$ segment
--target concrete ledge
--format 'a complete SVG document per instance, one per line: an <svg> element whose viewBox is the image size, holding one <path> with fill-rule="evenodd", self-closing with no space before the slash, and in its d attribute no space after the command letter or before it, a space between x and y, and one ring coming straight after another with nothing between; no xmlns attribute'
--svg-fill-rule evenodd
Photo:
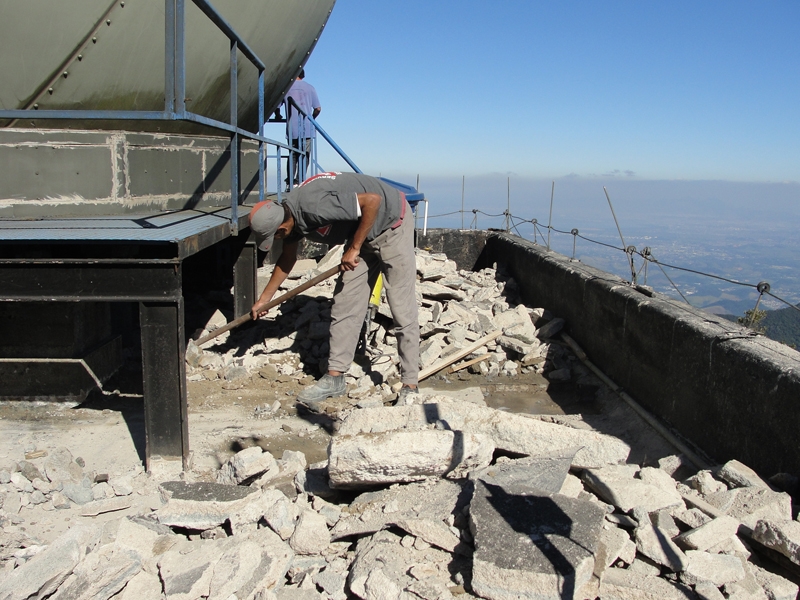
<svg viewBox="0 0 800 600"><path fill-rule="evenodd" d="M795 442L800 425L800 353L724 319L658 294L651 298L640 293L618 277L575 261L515 236L503 233L490 235L474 268L482 268L496 262L504 265L517 281L524 299L531 306L544 307L566 320L568 332L582 345L591 360L650 411L662 418L717 461L739 460L768 477L778 472L800 472L800 446ZM444 238L445 242L432 250L448 252L458 245L454 238ZM461 246L476 246L473 232L466 232Z"/></svg>
<svg viewBox="0 0 800 600"><path fill-rule="evenodd" d="M195 135L67 130L0 129L0 162L7 166L0 182L0 218L18 219L132 214L155 210L177 210L202 207L229 206L231 181L229 143L227 138ZM242 143L241 180L244 202L256 203L258 194L258 163L257 144L245 139Z"/></svg>

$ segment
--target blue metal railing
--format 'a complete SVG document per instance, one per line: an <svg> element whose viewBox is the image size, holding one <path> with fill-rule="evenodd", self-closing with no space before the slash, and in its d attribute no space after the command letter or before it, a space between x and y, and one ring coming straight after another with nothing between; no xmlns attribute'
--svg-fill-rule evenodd
<svg viewBox="0 0 800 600"><path fill-rule="evenodd" d="M287 97L285 104L287 105L286 130L287 141L290 145L292 137L290 131L292 112L296 110L303 118L298 118L299 125L298 134L299 146L290 148L290 152L294 152L299 157L296 162L298 170L302 173L307 171L306 156L310 157L311 176L323 170L317 160L317 147L316 138L305 132L305 123L306 119L348 165L357 173L363 173L312 116L306 113L291 97ZM293 185L295 161L288 160L288 179L290 190ZM311 139L311 149L304 148L307 139Z"/></svg>
<svg viewBox="0 0 800 600"><path fill-rule="evenodd" d="M280 182L280 155L284 149L290 153L298 151L288 144L267 138L261 134L261 128L256 134L238 127L238 52L242 53L258 70L258 117L259 129L264 122L264 64L244 40L217 11L208 0L190 0L230 39L230 123L220 121L186 110L185 16L186 0L165 0L165 105L163 111L109 110L44 110L30 109L0 110L0 119L29 119L34 112L37 120L120 120L143 121L184 121L196 123L226 132L230 135L231 177L231 205L230 226L232 235L238 235L238 206L241 200L241 145L243 137L258 142L259 168L259 200L263 200L266 189L265 174L266 162L265 145L274 145L277 149L278 159L278 174ZM328 135L323 132L323 136L337 148Z"/></svg>

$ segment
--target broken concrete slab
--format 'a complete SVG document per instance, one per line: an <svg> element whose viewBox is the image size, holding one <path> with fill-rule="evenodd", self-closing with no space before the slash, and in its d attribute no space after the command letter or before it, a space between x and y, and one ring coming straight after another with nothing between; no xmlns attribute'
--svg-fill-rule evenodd
<svg viewBox="0 0 800 600"><path fill-rule="evenodd" d="M417 595L403 594L416 580L409 572L409 565L430 565L432 572L447 573L447 565L452 562L451 554L432 547L421 549L401 544L402 537L388 531L381 531L371 537L363 538L358 542L348 578L348 586L351 593L362 599L394 598L409 600ZM395 596L388 595L389 590L395 591ZM380 570L380 576L374 576Z"/></svg>
<svg viewBox="0 0 800 600"><path fill-rule="evenodd" d="M475 541L472 587L478 595L490 599L513 598L574 598L579 589L591 579L595 555L605 513L591 502L556 496L510 493L501 486L478 480L470 507L470 528Z"/></svg>
<svg viewBox="0 0 800 600"><path fill-rule="evenodd" d="M79 525L73 527L42 551L15 570L0 582L0 600L26 600L32 597L45 598L54 593L62 582L70 575L85 555L95 547L102 535L102 529L94 525Z"/></svg>
<svg viewBox="0 0 800 600"><path fill-rule="evenodd" d="M232 534L236 535L240 533L253 531L258 528L258 523L272 508L277 503L286 498L285 494L281 491L277 489L262 489L260 495L255 496L243 506L230 512L228 518Z"/></svg>
<svg viewBox="0 0 800 600"><path fill-rule="evenodd" d="M716 480L710 470L702 470L687 479L685 483L693 489L697 490L703 497L713 494L726 491L728 488L723 482Z"/></svg>
<svg viewBox="0 0 800 600"><path fill-rule="evenodd" d="M696 508L691 508L684 510L675 512L674 517L679 521L690 528L695 529L713 520L713 518Z"/></svg>
<svg viewBox="0 0 800 600"><path fill-rule="evenodd" d="M291 548L298 554L312 555L317 554L321 554L328 546L331 540L331 536L327 524L325 517L312 510L305 510L301 512L293 533L289 541Z"/></svg>
<svg viewBox="0 0 800 600"><path fill-rule="evenodd" d="M167 503L156 511L155 515L160 523L173 527L181 527L197 530L211 529L229 520L231 516L244 510L249 504L257 502L261 497L261 490L248 487L231 486L212 483L187 483L174 481L161 484L159 489Z"/></svg>
<svg viewBox="0 0 800 600"><path fill-rule="evenodd" d="M162 589L162 585L158 575L144 571L140 571L129 580L119 596L115 597L115 600L142 600L161 597Z"/></svg>
<svg viewBox="0 0 800 600"><path fill-rule="evenodd" d="M491 461L494 449L491 439L484 435L458 431L432 430L422 431L392 431L383 433L349 436L340 434L332 438L329 447L329 462L328 473L331 486L335 488L356 488L388 483L417 481L433 476L463 477L469 471L487 466Z"/></svg>
<svg viewBox="0 0 800 600"><path fill-rule="evenodd" d="M750 487L752 486L770 489L772 487L765 481L754 471L750 468L737 460L731 460L721 467L717 473L717 477L728 483L732 487L736 488L741 487Z"/></svg>
<svg viewBox="0 0 800 600"><path fill-rule="evenodd" d="M791 520L792 516L791 505L791 496L783 492L776 492L769 489L757 487L750 487L746 488L737 488L712 494L706 497L707 502L724 513L738 520L748 527L754 528L759 520Z"/></svg>
<svg viewBox="0 0 800 600"><path fill-rule="evenodd" d="M704 551L716 545L733 536L737 533L739 526L739 522L734 518L727 516L721 516L713 520L687 532L681 534L673 540L679 545L687 549Z"/></svg>
<svg viewBox="0 0 800 600"><path fill-rule="evenodd" d="M656 563L666 567L675 572L683 571L688 563L686 556L680 548L663 532L657 529L648 521L642 520L639 525L634 531L634 535L637 551Z"/></svg>
<svg viewBox="0 0 800 600"><path fill-rule="evenodd" d="M699 600L725 600L725 597L713 583L707 582L702 582L694 585L695 592Z"/></svg>
<svg viewBox="0 0 800 600"><path fill-rule="evenodd" d="M274 471L277 476L279 468L272 454L264 451L258 445L240 451L225 462L217 473L216 481L220 484L231 485L237 485L268 472Z"/></svg>
<svg viewBox="0 0 800 600"><path fill-rule="evenodd" d="M271 529L283 540L288 540L294 532L295 526L300 514L300 510L297 505L281 494L283 497L278 499L267 508L263 515L265 520Z"/></svg>
<svg viewBox="0 0 800 600"><path fill-rule="evenodd" d="M788 519L780 520L771 520L759 520L753 530L753 539L761 544L778 552L785 556L795 564L800 565L800 522Z"/></svg>
<svg viewBox="0 0 800 600"><path fill-rule="evenodd" d="M426 519L398 519L395 523L398 527L405 531L409 534L421 539L433 546L452 553L455 552L461 542L460 538L442 521L437 521Z"/></svg>
<svg viewBox="0 0 800 600"><path fill-rule="evenodd" d="M518 459L508 459L481 470L477 470L470 474L470 478L475 480L479 479L490 485L499 486L509 494L527 494L548 495L559 493L564 484L576 450L552 453L552 455L529 457Z"/></svg>
<svg viewBox="0 0 800 600"><path fill-rule="evenodd" d="M172 600L192 600L209 595L210 582L213 576L213 568L225 551L236 545L233 538L226 538L219 540L202 540L181 542L162 555L158 562L159 574L163 584L163 589L167 599Z"/></svg>
<svg viewBox="0 0 800 600"><path fill-rule="evenodd" d="M108 545L88 554L75 568L72 573L59 587L57 592L51 596L52 600L106 600L121 590L131 578L142 570L141 558L132 550Z"/></svg>
<svg viewBox="0 0 800 600"><path fill-rule="evenodd" d="M743 579L746 574L741 559L737 557L721 554L713 554L700 551L690 550L686 552L687 566L680 575L681 581L689 585L694 585L701 582L710 582L719 587L731 582L737 582Z"/></svg>
<svg viewBox="0 0 800 600"><path fill-rule="evenodd" d="M441 402L416 406L375 408L353 411L340 425L339 434L343 436L399 430L418 430L425 429L438 422L446 429L486 435L492 439L497 449L518 454L535 456L549 454L555 451L580 448L574 458L572 466L576 468L594 468L624 462L630 451L630 447L619 439L590 430L572 428L508 413L490 408L455 402Z"/></svg>
<svg viewBox="0 0 800 600"><path fill-rule="evenodd" d="M655 576L643 575L629 569L610 568L606 571L600 584L599 597L605 600L694 600L694 595L691 589L683 585L675 584Z"/></svg>
<svg viewBox="0 0 800 600"><path fill-rule="evenodd" d="M164 553L177 543L181 538L173 533L169 527L143 518L127 518L121 519L117 529L115 543L118 547L132 550L144 561Z"/></svg>
<svg viewBox="0 0 800 600"><path fill-rule="evenodd" d="M593 572L595 576L602 578L603 573L619 559L621 559L628 564L632 563L635 558L636 548L635 544L631 539L627 532L617 527L613 527L601 531L596 554Z"/></svg>
<svg viewBox="0 0 800 600"><path fill-rule="evenodd" d="M767 597L771 600L796 600L798 593L798 585L780 575L772 572L753 564L748 564L747 567L753 575L756 580L766 593Z"/></svg>
<svg viewBox="0 0 800 600"><path fill-rule="evenodd" d="M232 597L239 598L248 598L260 582L268 567L269 560L265 561L261 549L258 544L250 540L245 540L231 546L225 550L213 566L213 572L209 582L208 600L227 600Z"/></svg>
<svg viewBox="0 0 800 600"><path fill-rule="evenodd" d="M46 476L50 482L79 482L83 477L83 472L81 467L75 462L71 453L67 448L59 447L52 451L44 462L44 468Z"/></svg>
<svg viewBox="0 0 800 600"><path fill-rule="evenodd" d="M584 471L583 478L584 483L594 491L603 500L626 512L636 507L640 507L649 512L657 511L666 508L683 506L683 499L675 489L670 490L646 483L642 480L634 477L639 468L628 464L597 469L588 469Z"/></svg>
<svg viewBox="0 0 800 600"><path fill-rule="evenodd" d="M343 510L339 520L331 532L334 539L374 533L393 525L403 520L420 519L444 522L450 519L461 518L469 502L471 491L464 482L444 480L429 480L424 482L393 486L389 489L362 494Z"/></svg>

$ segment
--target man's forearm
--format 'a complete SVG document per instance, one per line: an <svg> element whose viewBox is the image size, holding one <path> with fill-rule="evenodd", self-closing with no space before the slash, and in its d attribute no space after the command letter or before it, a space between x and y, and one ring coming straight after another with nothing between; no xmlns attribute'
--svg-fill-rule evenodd
<svg viewBox="0 0 800 600"><path fill-rule="evenodd" d="M359 251L377 218L380 202L380 197L375 194L358 194L358 200L362 214L359 220L357 228L353 235L350 247Z"/></svg>

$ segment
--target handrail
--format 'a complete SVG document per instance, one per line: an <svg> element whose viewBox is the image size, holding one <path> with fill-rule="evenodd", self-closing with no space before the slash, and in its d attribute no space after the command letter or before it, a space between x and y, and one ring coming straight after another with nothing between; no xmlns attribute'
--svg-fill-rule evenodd
<svg viewBox="0 0 800 600"><path fill-rule="evenodd" d="M313 117L305 112L291 97L287 97L286 102L289 107L286 120L287 124L287 141L289 138L289 133L288 129L291 119L291 110L295 109L312 124L316 130L330 145L349 166L357 173L363 173L338 145L334 142L330 135L325 131ZM292 151L299 153L301 161L303 160L303 150L299 148L292 148ZM303 125L301 125L300 133L304 133ZM313 154L316 155L316 148ZM312 140L312 145L316 144Z"/></svg>
<svg viewBox="0 0 800 600"><path fill-rule="evenodd" d="M259 200L263 200L265 193L265 145L275 145L278 155L278 176L280 180L280 156L282 149L293 152L291 145L263 136L261 128L264 122L264 80L265 64L245 41L219 13L208 0L191 0L230 41L230 74L231 80L230 123L220 121L186 110L185 99L186 66L185 61L185 0L165 0L165 102L163 111L109 110L52 110L24 109L0 110L0 119L29 119L33 113L37 120L69 120L178 121L193 122L230 134L231 174L231 205L230 226L232 235L238 235L238 208L241 198L240 154L242 137L258 142L259 164ZM254 133L238 126L238 74L237 55L239 51L258 69L258 132ZM355 170L355 165L321 128L314 122L320 132Z"/></svg>

